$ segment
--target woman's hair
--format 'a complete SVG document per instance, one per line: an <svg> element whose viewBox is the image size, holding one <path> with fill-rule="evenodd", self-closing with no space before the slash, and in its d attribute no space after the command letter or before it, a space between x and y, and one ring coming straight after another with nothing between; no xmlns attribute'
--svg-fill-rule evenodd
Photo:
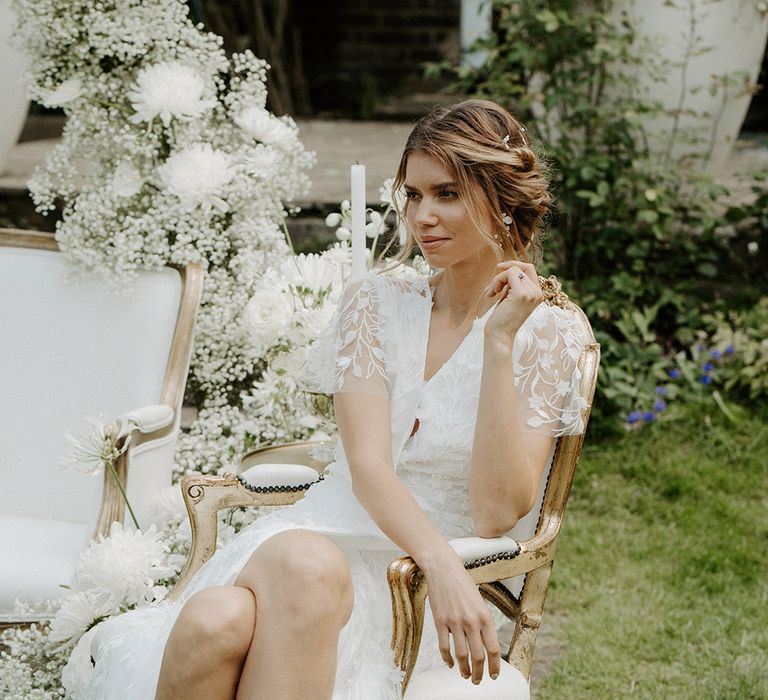
<svg viewBox="0 0 768 700"><path fill-rule="evenodd" d="M468 100L449 107L438 107L418 122L409 136L392 185L392 198L401 224L407 228L405 217L408 201L402 209L398 206L397 193L403 188L408 160L412 153L422 153L439 161L451 175L457 186L458 194L478 230L495 250L500 260L510 258L537 262L541 254L540 238L544 228L544 220L552 202L544 164L534 152L528 135L520 121L499 105L487 100ZM395 257L399 261L407 260L415 245L414 233L408 229L406 243ZM491 230L483 230L484 212L490 213Z"/></svg>

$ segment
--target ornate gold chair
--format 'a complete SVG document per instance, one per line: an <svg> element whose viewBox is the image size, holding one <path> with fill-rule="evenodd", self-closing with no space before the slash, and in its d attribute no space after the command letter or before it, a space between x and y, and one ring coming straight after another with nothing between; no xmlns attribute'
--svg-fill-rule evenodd
<svg viewBox="0 0 768 700"><path fill-rule="evenodd" d="M410 682L419 651L428 592L426 582L412 558L404 557L391 562L387 573L392 599L392 646L396 663L404 673L404 699L409 700L528 700L529 680L535 642L540 623L558 536L574 473L584 439L583 435L558 437L540 487L537 505L511 532L515 537L484 538L474 537L451 540L451 544L464 561L482 595L515 623L511 643L503 659L501 676L495 681L486 678L477 687L460 677L456 669L441 668L420 673ZM318 459L316 443L294 443L255 450L245 458L242 472L237 476L186 476L182 481L182 491L190 516L193 540L186 567L170 598L178 596L197 570L215 551L217 520L216 514L221 509L239 506L280 506L297 502L311 486L320 480L323 468L330 460ZM581 370L582 394L588 401L582 415L586 427L593 400L600 354L599 344L592 342L582 352L578 365ZM568 306L589 325L581 310L568 301ZM291 463L282 469L279 463Z"/></svg>
<svg viewBox="0 0 768 700"><path fill-rule="evenodd" d="M0 496L0 622L25 622L14 611L15 601L30 603L59 597L72 579L80 554L93 536L107 533L112 522L124 520L124 501L113 478L107 474L100 480L75 469L60 467L62 455L66 454L65 434L89 433L87 418L100 416L120 426L117 448L127 447L115 465L140 524L147 524L156 492L170 483L185 384L192 350L194 324L202 292L203 269L197 264L140 272L130 295L116 293L101 275L76 275L51 234L0 229L0 470L4 478Z"/></svg>

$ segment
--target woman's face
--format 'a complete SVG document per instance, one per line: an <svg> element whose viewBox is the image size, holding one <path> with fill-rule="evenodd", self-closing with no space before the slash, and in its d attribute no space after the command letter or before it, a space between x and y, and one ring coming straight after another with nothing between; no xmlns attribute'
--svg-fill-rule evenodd
<svg viewBox="0 0 768 700"><path fill-rule="evenodd" d="M481 262L486 258L495 259L494 253L489 243L477 230L458 194L457 188L449 173L441 163L432 157L420 152L414 152L408 156L404 187L406 195L406 221L423 255L431 267L446 268L464 261ZM490 220L477 222L486 230L490 230Z"/></svg>

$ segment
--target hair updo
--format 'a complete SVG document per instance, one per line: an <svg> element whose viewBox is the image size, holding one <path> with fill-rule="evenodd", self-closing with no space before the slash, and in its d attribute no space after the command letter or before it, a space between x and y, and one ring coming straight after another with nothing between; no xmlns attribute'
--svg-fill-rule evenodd
<svg viewBox="0 0 768 700"><path fill-rule="evenodd" d="M459 196L478 230L495 250L500 260L511 258L536 262L541 256L540 239L544 229L544 220L552 203L545 167L532 149L529 138L521 122L498 104L486 100L468 100L452 106L437 108L418 122L409 136L394 179L392 201L397 202L396 194L404 185L408 157L416 152L435 158L446 168L456 183ZM403 259L409 255L415 244L413 232L408 231L407 243L397 257ZM483 230L484 212L489 212L493 230ZM408 202L398 214L403 224Z"/></svg>

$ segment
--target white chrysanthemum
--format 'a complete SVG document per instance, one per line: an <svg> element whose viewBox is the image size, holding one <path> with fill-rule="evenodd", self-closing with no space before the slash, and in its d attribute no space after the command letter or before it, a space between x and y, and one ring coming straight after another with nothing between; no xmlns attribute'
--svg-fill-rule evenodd
<svg viewBox="0 0 768 700"><path fill-rule="evenodd" d="M124 162L118 165L113 174L111 185L113 190L118 196L125 197L131 197L138 193L143 185L144 181L140 173L136 167L129 163Z"/></svg>
<svg viewBox="0 0 768 700"><path fill-rule="evenodd" d="M63 82L53 90L40 96L40 100L45 107L52 108L60 107L81 96L83 92L83 88L80 79L76 78L71 78Z"/></svg>
<svg viewBox="0 0 768 700"><path fill-rule="evenodd" d="M272 178L278 171L278 166L280 162L280 158L271 146L262 144L257 144L249 154L245 156L243 163L247 172L252 175L264 179Z"/></svg>
<svg viewBox="0 0 768 700"><path fill-rule="evenodd" d="M292 316L292 309L288 301L283 293L264 289L255 293L245 307L242 315L244 324L252 338L257 342L267 346L274 344L287 328Z"/></svg>
<svg viewBox="0 0 768 700"><path fill-rule="evenodd" d="M341 266L330 256L315 254L301 254L292 257L281 264L280 271L280 278L289 284L307 289L315 292L331 288L336 288L342 285Z"/></svg>
<svg viewBox="0 0 768 700"><path fill-rule="evenodd" d="M158 116L166 127L170 124L172 118L183 119L190 119L198 117L205 111L217 105L216 99L202 99L206 88L204 80L193 68L178 61L168 61L145 67L138 74L134 90L128 91L128 97L136 113L129 118L134 123L147 122L151 123Z"/></svg>
<svg viewBox="0 0 768 700"><path fill-rule="evenodd" d="M77 571L77 580L79 587L100 600L109 601L113 606L134 605L151 602L161 597L166 590L156 585L156 581L167 578L175 573L175 569L167 564L168 549L166 543L162 541L154 525L145 532L123 528L122 523L113 523L108 538L102 536L83 553Z"/></svg>
<svg viewBox="0 0 768 700"><path fill-rule="evenodd" d="M207 211L213 206L222 212L228 212L229 206L223 198L225 189L236 175L236 170L232 156L207 144L196 144L172 154L158 170L162 183L169 191L180 199L185 206L192 208L200 206Z"/></svg>
<svg viewBox="0 0 768 700"><path fill-rule="evenodd" d="M109 601L88 591L79 591L67 595L63 600L62 604L51 622L51 628L48 638L51 642L56 643L79 639L96 621L115 612L115 606L111 605Z"/></svg>
<svg viewBox="0 0 768 700"><path fill-rule="evenodd" d="M264 144L269 144L287 151L296 142L297 132L291 125L269 113L266 109L258 107L248 107L234 117L235 123L248 134Z"/></svg>

